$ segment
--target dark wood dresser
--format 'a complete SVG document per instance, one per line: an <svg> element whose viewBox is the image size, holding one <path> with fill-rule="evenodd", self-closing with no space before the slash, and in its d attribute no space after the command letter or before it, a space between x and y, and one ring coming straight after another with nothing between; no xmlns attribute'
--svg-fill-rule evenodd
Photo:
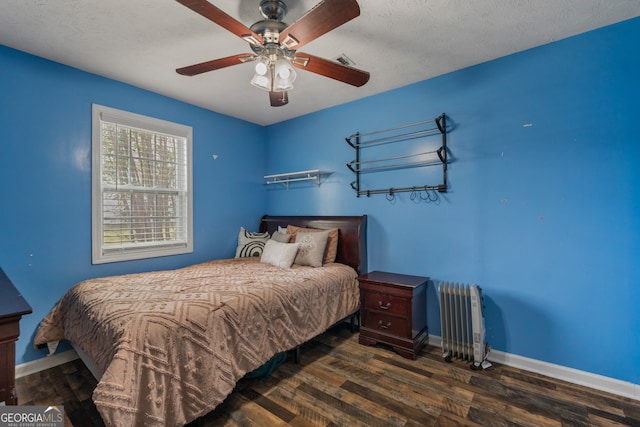
<svg viewBox="0 0 640 427"><path fill-rule="evenodd" d="M0 267L0 404L13 405L17 405L17 397L15 391L15 343L19 336L19 322L22 316L31 313L32 309Z"/></svg>
<svg viewBox="0 0 640 427"><path fill-rule="evenodd" d="M369 345L380 343L391 346L395 351L404 357L411 359L415 359L421 348L428 340L428 336L426 320L426 293L428 277L415 276L376 271L358 277L361 302L361 325L359 339L360 344Z"/></svg>

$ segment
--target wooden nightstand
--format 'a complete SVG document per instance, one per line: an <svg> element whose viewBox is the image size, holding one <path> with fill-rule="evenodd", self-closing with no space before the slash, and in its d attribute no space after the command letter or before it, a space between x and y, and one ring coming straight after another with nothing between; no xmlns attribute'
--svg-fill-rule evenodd
<svg viewBox="0 0 640 427"><path fill-rule="evenodd" d="M15 391L15 343L19 336L19 321L23 315L31 313L32 309L17 290L1 268L0 269L0 301L0 404L13 405L17 405L17 397Z"/></svg>
<svg viewBox="0 0 640 427"><path fill-rule="evenodd" d="M428 277L414 276L384 272L374 271L358 277L360 290L361 306L361 323L359 339L360 344L369 345L380 343L391 346L395 351L404 357L411 359L415 359L421 348L428 340L426 317L426 293Z"/></svg>

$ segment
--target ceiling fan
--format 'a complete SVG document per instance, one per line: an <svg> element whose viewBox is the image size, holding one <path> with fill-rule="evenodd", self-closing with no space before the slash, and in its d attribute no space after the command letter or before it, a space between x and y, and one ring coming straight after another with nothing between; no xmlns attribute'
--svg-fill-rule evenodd
<svg viewBox="0 0 640 427"><path fill-rule="evenodd" d="M175 71L181 75L191 76L256 60L255 74L250 83L269 92L270 104L274 107L286 105L288 101L288 91L293 88L293 82L297 76L294 68L308 71L358 87L367 83L370 77L369 73L344 64L297 51L301 47L356 17L361 13L357 0L322 0L293 24L288 25L281 21L288 11L284 2L280 0L262 0L258 8L264 19L255 23L249 28L206 0L175 0L190 9L224 28L249 43L253 53L238 54L179 68Z"/></svg>

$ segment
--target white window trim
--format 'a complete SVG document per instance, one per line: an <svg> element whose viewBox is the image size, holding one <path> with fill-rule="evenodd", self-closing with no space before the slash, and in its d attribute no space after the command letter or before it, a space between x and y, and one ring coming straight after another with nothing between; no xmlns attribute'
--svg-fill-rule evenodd
<svg viewBox="0 0 640 427"><path fill-rule="evenodd" d="M120 110L96 104L92 104L92 263L97 264L182 254L193 252L193 203L192 162L192 128L187 126ZM186 220L187 240L186 244L164 245L145 247L141 245L135 248L127 249L116 253L103 251L103 224L101 152L101 121L109 121L122 125L186 138L187 176L187 216Z"/></svg>

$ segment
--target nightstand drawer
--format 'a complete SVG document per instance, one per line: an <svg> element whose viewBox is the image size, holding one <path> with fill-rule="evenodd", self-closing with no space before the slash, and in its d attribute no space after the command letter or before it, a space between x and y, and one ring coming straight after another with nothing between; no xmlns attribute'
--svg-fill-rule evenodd
<svg viewBox="0 0 640 427"><path fill-rule="evenodd" d="M377 332L404 338L411 339L411 325L408 319L374 311L364 310L362 314L363 316L363 320L362 324L367 328Z"/></svg>
<svg viewBox="0 0 640 427"><path fill-rule="evenodd" d="M366 309L404 316L408 316L411 305L411 301L404 298L400 298L381 293L369 292L363 294L363 308Z"/></svg>

